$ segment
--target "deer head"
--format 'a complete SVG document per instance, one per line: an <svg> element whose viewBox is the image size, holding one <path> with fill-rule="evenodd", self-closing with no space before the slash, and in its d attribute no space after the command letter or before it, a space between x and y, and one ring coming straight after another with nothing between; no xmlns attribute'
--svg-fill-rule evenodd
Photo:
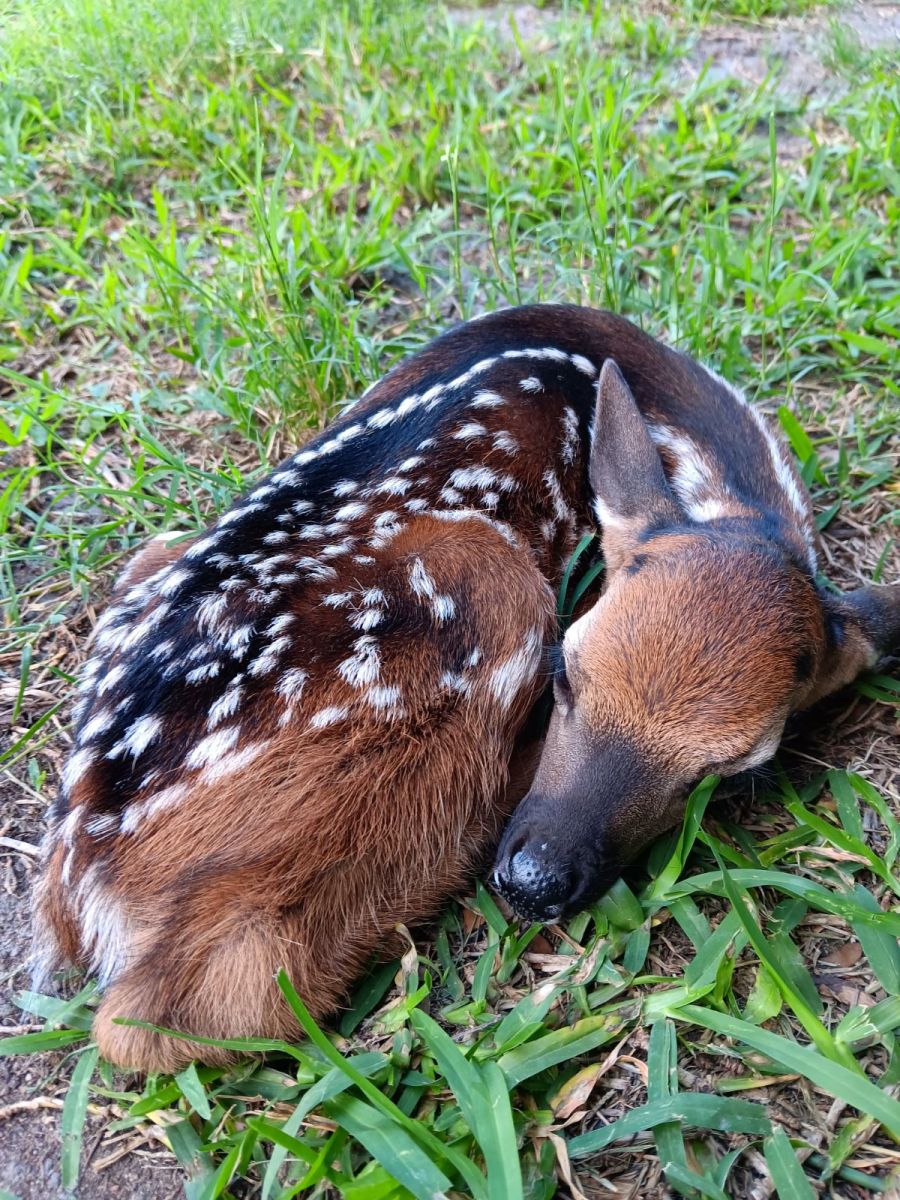
<svg viewBox="0 0 900 1200"><path fill-rule="evenodd" d="M820 592L807 564L792 551L790 537L779 538L769 513L697 523L687 517L671 489L649 430L618 367L608 359L599 382L589 470L607 566L606 588L597 602L569 628L557 652L554 679L555 706L532 787L512 816L500 846L494 877L498 889L525 918L552 920L597 898L645 844L680 820L690 787L707 774L729 776L762 763L775 753L788 715L841 686L900 643L900 586L866 589L841 598Z"/></svg>

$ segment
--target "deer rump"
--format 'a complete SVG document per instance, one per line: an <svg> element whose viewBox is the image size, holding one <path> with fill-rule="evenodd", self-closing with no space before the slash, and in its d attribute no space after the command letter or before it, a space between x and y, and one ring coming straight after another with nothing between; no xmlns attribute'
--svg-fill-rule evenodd
<svg viewBox="0 0 900 1200"><path fill-rule="evenodd" d="M731 722L763 728L773 751L783 714L850 678L898 637L897 591L887 588L828 611L815 588L815 545L808 499L784 449L740 395L717 377L611 314L561 305L509 310L456 328L395 369L320 435L246 494L200 537L155 539L129 564L94 632L67 762L36 892L37 982L68 962L97 975L104 990L94 1031L106 1059L135 1069L175 1071L193 1058L227 1062L229 1051L116 1022L126 1017L208 1038L293 1037L298 1029L273 979L284 966L316 1018L333 1012L373 952L390 953L398 923L420 924L487 865L506 819L527 792L505 836L496 881L520 910L549 918L598 893L642 843L678 819L685 789L705 761L682 762L668 735L662 758L654 748L672 703L611 672L609 664L647 658L628 651L641 615L641 576L656 596L677 576L677 602L656 613L657 624L717 620L725 630L754 621L759 637L743 640L776 681ZM600 517L610 578L604 598L621 644L611 647L600 619L563 644L579 689L558 695L549 745L530 791L539 746L526 720L547 682L546 648L556 640L554 597L572 549ZM760 750L722 717L734 697L726 693L684 737L703 743L732 763ZM733 597L727 611L691 594L693 560L709 586ZM596 705L597 690L619 689L626 709ZM710 683L683 668L681 691ZM642 790L629 813L628 775ZM562 844L545 833L561 813ZM573 854L571 841L592 846L587 859Z"/></svg>

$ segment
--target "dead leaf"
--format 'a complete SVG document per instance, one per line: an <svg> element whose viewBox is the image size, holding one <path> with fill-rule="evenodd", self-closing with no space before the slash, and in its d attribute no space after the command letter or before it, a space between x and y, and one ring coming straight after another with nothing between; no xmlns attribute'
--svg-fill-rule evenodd
<svg viewBox="0 0 900 1200"><path fill-rule="evenodd" d="M593 1064L578 1071L562 1086L550 1102L552 1110L558 1119L565 1121L577 1108L586 1103L602 1071L602 1064Z"/></svg>
<svg viewBox="0 0 900 1200"><path fill-rule="evenodd" d="M862 954L862 948L858 942L852 939L829 950L823 961L837 966L846 968L854 965L860 958Z"/></svg>
<svg viewBox="0 0 900 1200"><path fill-rule="evenodd" d="M573 1176L566 1140L557 1134L549 1134L549 1139L553 1145L555 1151L560 1173L569 1189L574 1200L588 1200L580 1189Z"/></svg>

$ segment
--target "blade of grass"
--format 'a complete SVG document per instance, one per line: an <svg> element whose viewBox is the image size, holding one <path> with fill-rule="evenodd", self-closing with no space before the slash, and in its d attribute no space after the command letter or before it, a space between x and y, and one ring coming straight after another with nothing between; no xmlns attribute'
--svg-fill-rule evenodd
<svg viewBox="0 0 900 1200"><path fill-rule="evenodd" d="M344 1072L376 1109L408 1132L420 1145L437 1159L451 1163L462 1176L477 1200L487 1200L484 1179L473 1163L434 1136L425 1126L409 1117L351 1065L336 1049L315 1023L293 986L285 971L280 970L277 977L278 984L308 1038L332 1064Z"/></svg>
<svg viewBox="0 0 900 1200"><path fill-rule="evenodd" d="M73 1072L63 1105L60 1127L62 1141L61 1164L61 1176L63 1187L66 1191L72 1191L76 1187L80 1171L80 1156L90 1091L90 1085L98 1060L99 1052L96 1046L90 1045L81 1054Z"/></svg>
<svg viewBox="0 0 900 1200"><path fill-rule="evenodd" d="M688 1126L725 1132L745 1132L759 1135L771 1133L771 1123L762 1106L753 1102L700 1094L683 1093L651 1102L629 1113L608 1125L578 1136L569 1142L570 1157L581 1157L598 1152L615 1141L660 1125L678 1123L681 1127Z"/></svg>
<svg viewBox="0 0 900 1200"><path fill-rule="evenodd" d="M686 1005L672 1014L674 1018L698 1025L740 1042L767 1056L787 1071L798 1073L831 1095L838 1097L861 1112L870 1114L886 1127L893 1137L900 1137L900 1103L889 1096L864 1076L824 1057L813 1046L801 1046L785 1037L757 1027L726 1014L694 1005Z"/></svg>
<svg viewBox="0 0 900 1200"><path fill-rule="evenodd" d="M780 1200L815 1200L816 1194L798 1160L794 1148L781 1126L774 1126L771 1135L763 1140L763 1151L770 1174Z"/></svg>

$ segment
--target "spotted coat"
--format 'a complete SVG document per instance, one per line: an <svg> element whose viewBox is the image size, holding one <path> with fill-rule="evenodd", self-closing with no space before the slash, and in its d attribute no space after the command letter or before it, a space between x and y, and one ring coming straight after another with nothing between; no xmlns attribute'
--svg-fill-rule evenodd
<svg viewBox="0 0 900 1200"><path fill-rule="evenodd" d="M200 536L168 535L151 543L128 567L95 630L79 701L74 746L64 771L38 894L38 951L45 972L71 960L96 973L107 990L95 1027L104 1054L129 1066L175 1068L194 1052L214 1060L228 1055L112 1022L125 1015L210 1036L290 1035L296 1030L271 981L285 964L317 1016L331 1012L373 949L384 946L397 922L421 922L483 863L510 808L528 785L525 718L544 685L543 650L554 631L553 600L565 564L578 538L606 515L593 504L585 465L598 375L605 358L615 357L650 425L674 490L695 521L765 519L813 566L813 536L806 502L792 465L762 419L725 381L611 314L560 305L502 311L453 330L388 374L317 437L253 487ZM748 474L748 442L775 470Z"/></svg>

